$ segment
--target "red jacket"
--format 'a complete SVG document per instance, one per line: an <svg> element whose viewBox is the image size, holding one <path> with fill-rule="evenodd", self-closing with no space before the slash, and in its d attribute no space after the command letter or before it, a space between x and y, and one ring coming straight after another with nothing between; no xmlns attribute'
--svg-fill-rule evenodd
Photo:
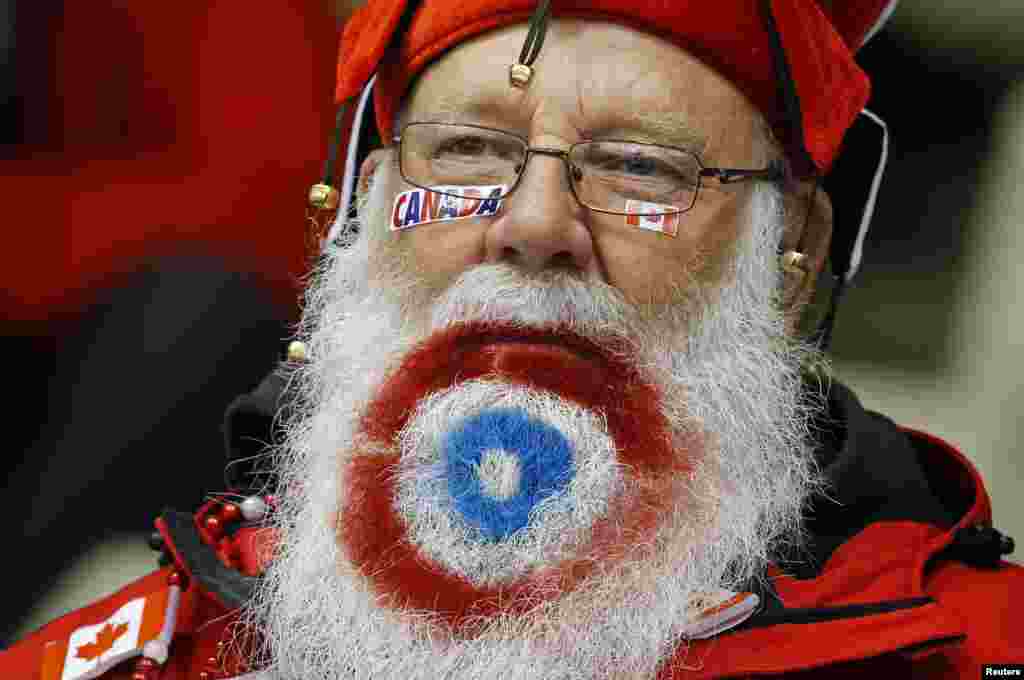
<svg viewBox="0 0 1024 680"><path fill-rule="evenodd" d="M813 540L797 562L782 556L769 572L770 587L761 591L764 608L740 626L710 640L691 642L663 664L659 678L699 679L735 677L870 678L979 678L984 664L1024 663L1024 627L1018 622L1024 607L1024 568L999 559L1011 542L991 528L991 507L981 479L972 464L952 446L930 435L897 427L883 417L864 410L848 390L836 384L829 401L842 425L824 445L823 468L832 481L836 503L818 504L807 524ZM56 657L64 658L70 636L84 625L105 623L113 613L133 599L166 591L168 576L175 571L183 577L183 589L167 664L150 672L146 680L213 680L236 675L241 669L221 672L217 646L259 568L253 547L266 532L252 526L234 533L235 554L228 558L205 524L215 504L209 503L193 516L166 512L157 523L175 563L133 583L108 598L56 620L0 654L0 677L53 680L61 678ZM138 662L130 658L100 677L107 679L131 678ZM222 559L236 567L229 571L216 556L219 545Z"/></svg>

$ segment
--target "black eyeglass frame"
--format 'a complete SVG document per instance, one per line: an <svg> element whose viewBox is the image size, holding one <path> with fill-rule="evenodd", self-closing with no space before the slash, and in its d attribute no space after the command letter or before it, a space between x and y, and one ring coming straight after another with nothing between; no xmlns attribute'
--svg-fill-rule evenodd
<svg viewBox="0 0 1024 680"><path fill-rule="evenodd" d="M490 127L472 124L425 121L412 121L403 126L402 133L410 127L420 125L443 126L470 128L507 135L520 141L523 145L525 155L515 181L503 198L507 198L517 189L532 153L560 158L565 165L569 187L576 201L582 206L592 211L612 215L632 215L627 213L594 207L581 200L575 189L573 174L574 167L569 158L575 148L592 143L613 142L670 149L690 156L695 160L699 168L696 185L690 205L680 210L645 214L651 216L675 215L687 212L695 206L704 178L714 178L721 184L730 184L752 180L779 182L785 178L784 162L780 160L773 160L763 169L753 169L710 167L705 166L700 157L693 151L670 145L619 139L596 139L574 143L567 149L530 146L528 140L512 132ZM392 137L393 143L399 145L398 154L400 174L405 181L413 186L436 193L461 198L458 194L438 191L410 180L405 171L401 146L403 134Z"/></svg>

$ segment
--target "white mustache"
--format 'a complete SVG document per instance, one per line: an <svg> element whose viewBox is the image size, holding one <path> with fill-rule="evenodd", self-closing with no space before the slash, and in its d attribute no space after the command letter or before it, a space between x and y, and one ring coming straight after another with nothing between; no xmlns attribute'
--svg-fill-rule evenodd
<svg viewBox="0 0 1024 680"><path fill-rule="evenodd" d="M437 331L460 321L510 322L528 326L564 325L574 332L590 339L610 333L627 339L638 326L637 312L614 287L597 280L587 281L567 271L550 272L540 276L528 277L512 265L500 263L474 267L461 275L435 304L431 330Z"/></svg>

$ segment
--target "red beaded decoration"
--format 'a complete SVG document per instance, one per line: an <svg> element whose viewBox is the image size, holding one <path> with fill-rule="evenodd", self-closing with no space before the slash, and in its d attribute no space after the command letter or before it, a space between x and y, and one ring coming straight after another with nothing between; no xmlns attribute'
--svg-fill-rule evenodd
<svg viewBox="0 0 1024 680"><path fill-rule="evenodd" d="M220 518L214 515L208 515L204 521L205 528L212 534L214 538L219 538L223 531L223 525Z"/></svg>
<svg viewBox="0 0 1024 680"><path fill-rule="evenodd" d="M225 503L220 510L220 518L225 523L233 523L241 519L241 511L238 505L231 503Z"/></svg>
<svg viewBox="0 0 1024 680"><path fill-rule="evenodd" d="M238 558L238 548L234 540L229 537L223 537L218 544L216 551L217 556L224 565L229 568L234 568L236 562Z"/></svg>
<svg viewBox="0 0 1024 680"><path fill-rule="evenodd" d="M159 664L153 659L143 656L136 661L134 671L130 680L154 680L154 674L159 668Z"/></svg>

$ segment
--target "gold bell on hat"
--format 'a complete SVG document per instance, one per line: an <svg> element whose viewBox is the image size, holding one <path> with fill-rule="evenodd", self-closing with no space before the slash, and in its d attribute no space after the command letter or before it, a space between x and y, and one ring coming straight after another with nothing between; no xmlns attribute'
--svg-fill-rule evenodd
<svg viewBox="0 0 1024 680"><path fill-rule="evenodd" d="M310 206L318 210L333 210L338 207L340 200L339 192L334 188L328 185L322 184L316 184L311 186L308 194L308 201Z"/></svg>
<svg viewBox="0 0 1024 680"><path fill-rule="evenodd" d="M519 88L525 88L529 83L533 74L533 69L528 65L520 63L515 63L510 66L509 78L511 86Z"/></svg>
<svg viewBox="0 0 1024 680"><path fill-rule="evenodd" d="M340 201L339 191L328 185L320 183L310 186L307 198L306 219L307 223L306 244L307 251L314 257L320 252L326 235L331 213L338 208Z"/></svg>

